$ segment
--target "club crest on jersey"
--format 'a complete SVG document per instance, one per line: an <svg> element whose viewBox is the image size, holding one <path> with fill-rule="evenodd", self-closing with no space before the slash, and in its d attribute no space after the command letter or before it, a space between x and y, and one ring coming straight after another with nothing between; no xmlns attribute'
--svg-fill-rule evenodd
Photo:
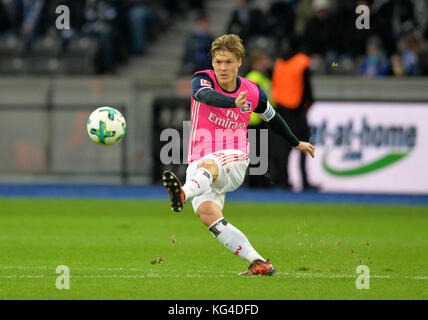
<svg viewBox="0 0 428 320"><path fill-rule="evenodd" d="M250 110L246 110L241 108L241 112L245 113L250 112L251 112L251 107L251 103L247 103L250 109Z"/></svg>
<svg viewBox="0 0 428 320"><path fill-rule="evenodd" d="M211 83L207 80L203 79L200 80L200 85L203 86L211 87Z"/></svg>

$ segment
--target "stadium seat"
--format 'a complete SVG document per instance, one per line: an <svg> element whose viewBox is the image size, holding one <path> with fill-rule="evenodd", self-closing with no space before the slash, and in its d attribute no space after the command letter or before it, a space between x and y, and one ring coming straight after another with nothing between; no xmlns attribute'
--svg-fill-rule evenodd
<svg viewBox="0 0 428 320"><path fill-rule="evenodd" d="M27 72L28 66L26 61L24 58L25 48L24 41L14 35L10 35L3 37L0 41L0 74L18 74Z"/></svg>
<svg viewBox="0 0 428 320"><path fill-rule="evenodd" d="M35 41L31 49L31 55L29 56L31 73L36 74L55 74L60 72L61 68L60 54L61 54L62 45L60 40L55 38L49 37L44 37Z"/></svg>
<svg viewBox="0 0 428 320"><path fill-rule="evenodd" d="M98 41L96 39L89 37L79 37L81 38L76 38L70 41L69 45L68 45L64 55L64 64L67 74L96 74L96 69L95 60L99 47Z"/></svg>

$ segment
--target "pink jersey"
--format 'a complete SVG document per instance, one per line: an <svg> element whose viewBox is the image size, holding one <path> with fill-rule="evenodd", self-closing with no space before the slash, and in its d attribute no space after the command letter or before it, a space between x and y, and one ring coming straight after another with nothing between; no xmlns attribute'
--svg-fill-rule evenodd
<svg viewBox="0 0 428 320"><path fill-rule="evenodd" d="M235 108L218 108L198 101L192 97L191 102L191 125L188 149L188 163L201 159L205 155L218 151L229 149L238 150L248 155L249 151L249 145L247 135L247 128L251 114L257 106L259 102L259 90L257 84L244 78L239 77L240 84L238 89L232 93L226 92L220 87L216 80L213 70L204 70L197 73L202 73L207 74L214 84L214 90L231 97L237 97L243 91L248 91L247 96L247 101L252 111ZM202 84L212 88L212 84L205 80L200 80L207 82Z"/></svg>

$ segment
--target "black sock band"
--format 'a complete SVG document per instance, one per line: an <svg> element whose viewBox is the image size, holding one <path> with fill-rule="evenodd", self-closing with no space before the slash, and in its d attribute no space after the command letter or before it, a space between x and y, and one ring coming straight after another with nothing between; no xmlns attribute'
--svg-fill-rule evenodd
<svg viewBox="0 0 428 320"><path fill-rule="evenodd" d="M209 228L209 229L213 234L216 238L220 233L220 231L215 227L219 224L227 225L229 223L223 218L220 220Z"/></svg>

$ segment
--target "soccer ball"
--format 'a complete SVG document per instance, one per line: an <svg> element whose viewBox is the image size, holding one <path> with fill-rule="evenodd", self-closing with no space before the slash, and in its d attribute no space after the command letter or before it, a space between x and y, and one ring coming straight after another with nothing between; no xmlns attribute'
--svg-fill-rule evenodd
<svg viewBox="0 0 428 320"><path fill-rule="evenodd" d="M117 143L125 136L127 128L125 119L121 113L117 110L113 108L109 107L100 107L91 113L88 120L87 125L87 131L89 136L91 140L100 145L113 145Z"/></svg>

